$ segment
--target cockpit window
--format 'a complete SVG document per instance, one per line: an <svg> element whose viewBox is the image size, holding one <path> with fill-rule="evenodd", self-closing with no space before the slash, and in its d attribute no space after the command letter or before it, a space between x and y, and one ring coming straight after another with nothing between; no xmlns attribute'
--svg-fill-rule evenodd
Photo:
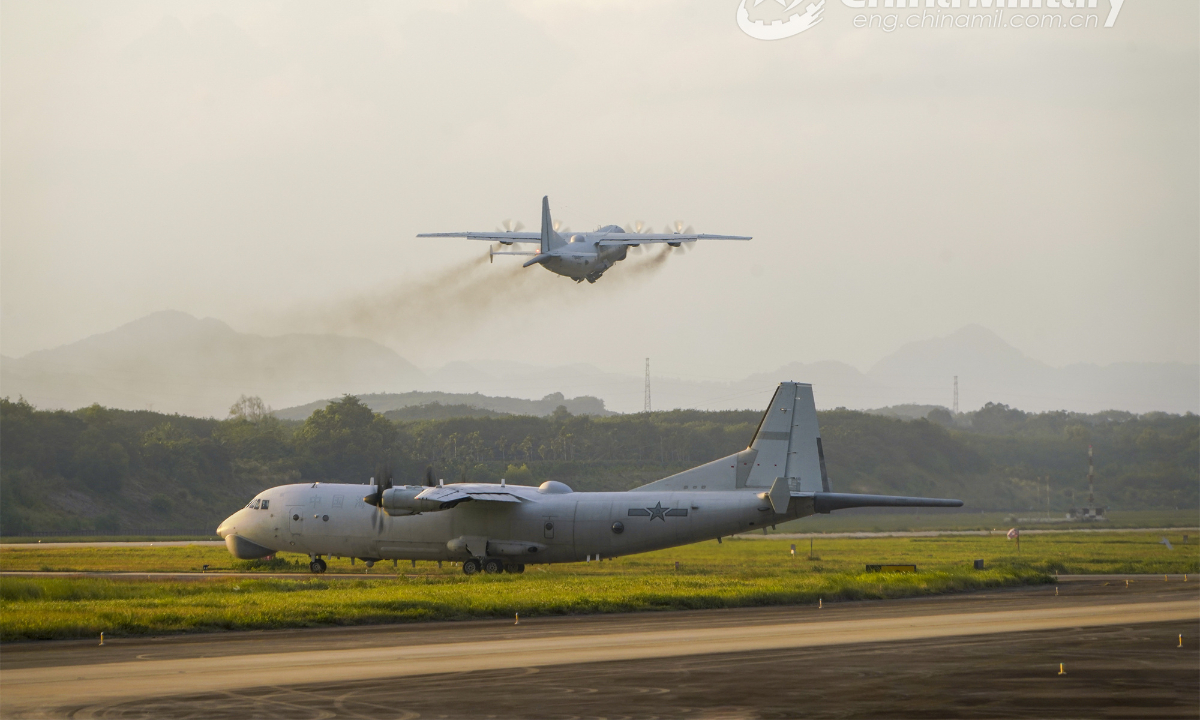
<svg viewBox="0 0 1200 720"><path fill-rule="evenodd" d="M261 504L261 509L265 510L269 508L269 500L267 499L262 499Z"/></svg>

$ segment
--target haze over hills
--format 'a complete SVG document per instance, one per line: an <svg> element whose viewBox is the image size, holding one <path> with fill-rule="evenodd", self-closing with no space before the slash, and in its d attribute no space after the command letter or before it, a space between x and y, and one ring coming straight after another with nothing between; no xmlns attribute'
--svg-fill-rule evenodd
<svg viewBox="0 0 1200 720"><path fill-rule="evenodd" d="M544 415L563 403L574 413L637 412L643 409L643 376L611 372L586 364L544 366L514 361L457 361L424 373L395 352L371 340L330 335L288 335L269 337L237 332L221 321L169 311L150 315L111 331L19 358L0 358L0 395L23 396L36 407L72 409L96 403L112 407L222 417L241 394L256 395L288 415L309 412L327 400L347 393L374 398L380 412L429 403L461 404L497 412ZM652 404L655 409L690 408L714 410L764 407L779 380L797 380L815 385L818 407L863 409L906 404L950 406L953 376L959 376L961 410L972 410L994 401L1033 412L1063 409L1089 413L1112 409L1136 412L1200 412L1200 365L1175 363L1078 364L1055 368L1029 357L984 327L968 326L946 336L908 343L864 372L843 362L791 363L770 372L754 373L738 381L690 380L658 376L652 372Z"/></svg>
<svg viewBox="0 0 1200 720"><path fill-rule="evenodd" d="M421 371L389 349L369 340L325 335L287 335L269 337L240 333L213 318L197 319L183 312L165 311L149 315L117 328L58 348L35 352L17 359L0 358L0 392L12 398L22 396L36 407L72 409L93 404L129 409L148 409L198 416L224 417L241 394L256 395L277 406L295 405L320 397L349 393L408 390L422 381Z"/></svg>

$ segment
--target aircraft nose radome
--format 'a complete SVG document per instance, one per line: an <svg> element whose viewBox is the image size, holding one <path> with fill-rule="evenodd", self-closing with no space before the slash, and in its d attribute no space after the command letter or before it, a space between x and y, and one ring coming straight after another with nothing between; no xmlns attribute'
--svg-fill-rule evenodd
<svg viewBox="0 0 1200 720"><path fill-rule="evenodd" d="M232 515L220 524L216 530L216 534L223 539L230 533L233 531L233 523L232 525L233 516Z"/></svg>

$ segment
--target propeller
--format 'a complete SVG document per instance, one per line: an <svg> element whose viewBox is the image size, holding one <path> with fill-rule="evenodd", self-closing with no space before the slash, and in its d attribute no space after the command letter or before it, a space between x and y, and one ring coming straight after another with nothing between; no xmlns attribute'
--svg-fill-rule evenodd
<svg viewBox="0 0 1200 720"><path fill-rule="evenodd" d="M519 232L525 227L521 221L514 221L506 218L502 223L502 228L504 232Z"/></svg>
<svg viewBox="0 0 1200 720"><path fill-rule="evenodd" d="M389 463L382 463L376 466L376 473L372 480L373 486L375 489L373 493L363 498L364 502L380 507L382 506L383 494L385 491L393 486L392 480L393 478Z"/></svg>
<svg viewBox="0 0 1200 720"><path fill-rule="evenodd" d="M437 485L434 468L430 465L431 466L427 466L424 483L428 487L434 487Z"/></svg>
<svg viewBox="0 0 1200 720"><path fill-rule="evenodd" d="M636 234L642 234L651 230L644 221L638 220L631 224L627 225L623 228L627 233ZM632 246L629 248L629 252L633 254L641 254L643 251L642 245Z"/></svg>
<svg viewBox="0 0 1200 720"><path fill-rule="evenodd" d="M694 228L677 219L674 223L666 227L666 232L670 234L694 234ZM690 243L682 243L676 244L668 243L680 253L687 253L690 249Z"/></svg>
<svg viewBox="0 0 1200 720"><path fill-rule="evenodd" d="M553 223L553 228L555 232L564 233L562 234L570 233L570 228L564 225L561 220L555 220Z"/></svg>

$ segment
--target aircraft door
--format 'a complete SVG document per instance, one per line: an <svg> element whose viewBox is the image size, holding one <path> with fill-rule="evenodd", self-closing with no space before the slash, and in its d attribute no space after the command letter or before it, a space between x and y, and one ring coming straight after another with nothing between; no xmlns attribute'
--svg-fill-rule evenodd
<svg viewBox="0 0 1200 720"><path fill-rule="evenodd" d="M301 518L312 523L308 526L308 533L311 537L315 535L327 535L326 530L329 516L328 511L324 506L323 499L320 494L314 493L309 497L308 513Z"/></svg>
<svg viewBox="0 0 1200 720"><path fill-rule="evenodd" d="M287 516L291 534L296 535L302 535L304 517L306 510L307 496L302 490L296 489L287 493L286 498L287 505L285 511Z"/></svg>

